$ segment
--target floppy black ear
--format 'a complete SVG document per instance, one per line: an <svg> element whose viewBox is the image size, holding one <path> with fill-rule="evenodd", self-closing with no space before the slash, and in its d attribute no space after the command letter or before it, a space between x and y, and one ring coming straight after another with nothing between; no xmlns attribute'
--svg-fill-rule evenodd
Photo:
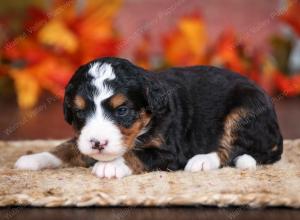
<svg viewBox="0 0 300 220"><path fill-rule="evenodd" d="M71 94L70 90L72 89L72 85L68 85L65 90L64 100L63 107L64 117L66 122L70 124L72 124L73 119L73 115L71 109L71 101L70 92Z"/></svg>
<svg viewBox="0 0 300 220"><path fill-rule="evenodd" d="M85 79L81 78L84 76L84 72L86 72L88 67L88 65L83 65L78 68L68 83L68 84L65 89L64 99L63 108L64 115L65 121L72 125L74 118L71 107L72 107L72 102L74 97L74 93L76 82L83 80Z"/></svg>
<svg viewBox="0 0 300 220"><path fill-rule="evenodd" d="M167 85L156 77L155 78L155 73L153 73L149 76L150 75L144 77L144 92L146 100L148 104L148 110L154 113L158 114L162 114L168 110L168 106L169 100L171 95L167 86Z"/></svg>

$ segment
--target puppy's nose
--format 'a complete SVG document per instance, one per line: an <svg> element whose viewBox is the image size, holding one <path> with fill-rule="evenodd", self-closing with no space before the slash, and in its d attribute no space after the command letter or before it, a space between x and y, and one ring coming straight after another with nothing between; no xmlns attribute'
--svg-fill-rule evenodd
<svg viewBox="0 0 300 220"><path fill-rule="evenodd" d="M105 148L108 144L108 140L103 140L91 139L90 141L92 144L92 149L96 149L101 150Z"/></svg>

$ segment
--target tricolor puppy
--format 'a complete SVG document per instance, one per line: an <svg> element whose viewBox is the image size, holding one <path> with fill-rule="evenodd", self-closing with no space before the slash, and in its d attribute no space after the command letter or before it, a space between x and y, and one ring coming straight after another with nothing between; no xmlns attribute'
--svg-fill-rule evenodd
<svg viewBox="0 0 300 220"><path fill-rule="evenodd" d="M276 116L271 99L259 88L252 82L236 73L214 67L200 66L181 68L173 68L159 72L151 72L136 66L125 59L115 58L102 58L81 66L76 72L66 88L64 103L64 112L66 121L74 127L77 135L74 139L59 146L54 151L22 156L16 163L16 168L36 170L48 168L57 168L65 162L82 165L90 165L94 162L87 158L93 158L95 162L92 172L99 177L118 178L147 171L160 170L184 170L193 172L217 169L224 166L233 166L244 169L255 168L257 164L270 164L280 159L282 152L283 142Z"/></svg>

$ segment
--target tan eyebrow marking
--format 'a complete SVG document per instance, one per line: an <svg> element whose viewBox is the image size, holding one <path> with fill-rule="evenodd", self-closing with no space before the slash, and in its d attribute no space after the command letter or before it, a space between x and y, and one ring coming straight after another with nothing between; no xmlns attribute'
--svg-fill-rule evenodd
<svg viewBox="0 0 300 220"><path fill-rule="evenodd" d="M86 103L83 97L78 95L76 95L74 99L74 102L75 106L79 109L84 109L86 107Z"/></svg>
<svg viewBox="0 0 300 220"><path fill-rule="evenodd" d="M109 100L111 101L109 101L111 106L114 108L115 108L125 103L127 100L126 96L120 93L115 95Z"/></svg>

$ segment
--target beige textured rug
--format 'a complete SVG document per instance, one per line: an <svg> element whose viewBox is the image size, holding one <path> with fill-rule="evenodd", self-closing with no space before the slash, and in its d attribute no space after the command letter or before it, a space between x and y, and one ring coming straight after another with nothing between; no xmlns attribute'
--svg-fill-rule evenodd
<svg viewBox="0 0 300 220"><path fill-rule="evenodd" d="M14 163L19 156L27 153L44 151L56 145L62 141L34 141L12 142L0 142L0 206L17 205L46 206L104 206L108 205L145 206L174 205L212 205L216 206L243 205L254 207L269 206L283 206L300 208L300 140L285 141L285 145L283 159L274 165L262 166L253 171L243 171L232 168L224 168L220 170L196 173L178 172L159 172L147 173L142 175L130 176L120 180L100 179L92 175L90 170L85 168L63 168L55 170L33 171L20 171L12 169Z"/></svg>

